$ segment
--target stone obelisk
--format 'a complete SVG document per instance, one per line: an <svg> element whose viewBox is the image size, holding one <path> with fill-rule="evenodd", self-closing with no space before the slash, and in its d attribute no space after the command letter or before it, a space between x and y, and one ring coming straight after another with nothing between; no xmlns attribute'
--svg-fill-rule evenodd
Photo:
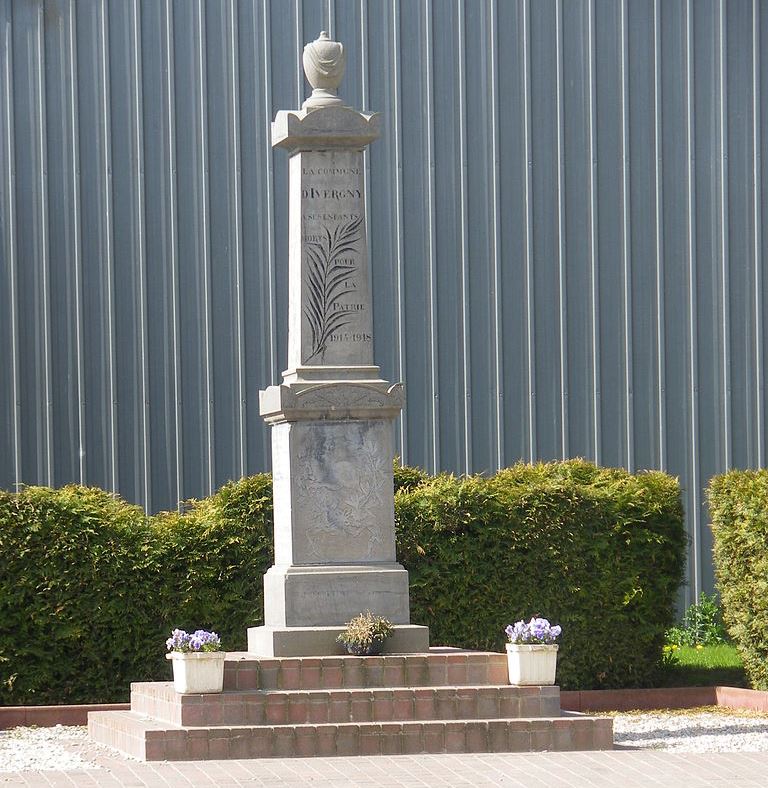
<svg viewBox="0 0 768 788"><path fill-rule="evenodd" d="M324 32L304 49L304 71L313 91L299 111L279 111L272 125L272 144L289 152L289 320L288 365L281 384L260 392L260 413L271 427L274 493L275 563L264 576L265 625L248 630L248 651L264 656L309 656L341 653L335 638L349 618L367 609L394 622L396 634L386 643L385 652L419 652L428 650L428 628L410 624L408 574L395 557L392 424L404 404L403 386L383 380L373 360L373 335L366 238L363 149L379 136L379 115L362 113L346 106L337 93L345 67L345 49Z"/></svg>

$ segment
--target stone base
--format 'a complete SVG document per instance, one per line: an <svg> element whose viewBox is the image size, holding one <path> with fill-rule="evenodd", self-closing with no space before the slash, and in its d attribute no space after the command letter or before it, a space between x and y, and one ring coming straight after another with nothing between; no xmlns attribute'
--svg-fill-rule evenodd
<svg viewBox="0 0 768 788"><path fill-rule="evenodd" d="M401 565L393 562L367 565L273 566L264 575L265 624L274 627L307 627L342 626L353 617L366 610L388 619L394 624L410 624L408 573Z"/></svg>
<svg viewBox="0 0 768 788"><path fill-rule="evenodd" d="M248 653L265 657L335 656L345 654L343 646L336 642L336 637L343 631L343 626L327 627L286 627L263 626L248 628ZM429 652L429 630L427 626L409 625L397 625L392 636L384 644L383 654L410 654Z"/></svg>

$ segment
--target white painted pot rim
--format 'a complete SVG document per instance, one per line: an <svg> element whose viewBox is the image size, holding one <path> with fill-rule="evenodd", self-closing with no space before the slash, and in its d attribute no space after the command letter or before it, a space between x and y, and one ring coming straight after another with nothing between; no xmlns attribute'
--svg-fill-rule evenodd
<svg viewBox="0 0 768 788"><path fill-rule="evenodd" d="M204 660L209 659L223 659L227 656L225 651L206 652L183 652L173 651L166 654L166 659L172 660L177 659L181 659L185 660L190 659Z"/></svg>
<svg viewBox="0 0 768 788"><path fill-rule="evenodd" d="M558 644L519 644L507 643L506 646L507 651L557 651L559 647Z"/></svg>

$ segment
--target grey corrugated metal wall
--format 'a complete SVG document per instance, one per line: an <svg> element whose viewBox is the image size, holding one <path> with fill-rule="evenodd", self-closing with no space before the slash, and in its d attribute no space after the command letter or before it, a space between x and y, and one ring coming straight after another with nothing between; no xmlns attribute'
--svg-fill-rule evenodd
<svg viewBox="0 0 768 788"><path fill-rule="evenodd" d="M585 456L606 465L665 469L682 478L692 539L688 596L713 584L702 488L714 472L765 464L765 253L763 243L768 146L768 0L158 0L0 0L0 349L0 485L81 481L110 488L154 511L209 492L230 478L268 468L268 435L258 415L258 390L277 381L286 359L286 157L270 150L268 128L276 109L298 107L306 93L297 52L324 27L348 45L349 65L342 93L352 105L383 111L384 137L370 150L368 179L377 359L386 377L407 383L408 407L399 430L403 458L431 470L488 471L521 459Z"/></svg>

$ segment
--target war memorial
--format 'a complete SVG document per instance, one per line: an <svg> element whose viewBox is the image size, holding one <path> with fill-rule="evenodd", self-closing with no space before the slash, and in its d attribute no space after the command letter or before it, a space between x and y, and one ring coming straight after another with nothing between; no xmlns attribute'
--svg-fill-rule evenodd
<svg viewBox="0 0 768 788"><path fill-rule="evenodd" d="M323 33L303 51L304 72L313 91L300 110L279 111L272 125L272 145L287 151L289 172L289 332L287 368L280 383L260 392L260 412L271 428L275 527L275 563L264 575L264 625L248 629L248 652L226 654L222 693L179 694L170 682L134 683L131 688L131 710L90 713L90 737L142 760L176 760L442 752L491 752L610 749L613 745L612 720L561 712L558 686L510 686L506 654L460 650L446 645L430 646L428 627L410 621L408 575L395 556L392 425L404 405L404 386L383 380L375 363L366 222L363 151L379 137L379 117L347 107L339 94L346 58L343 46ZM392 621L395 630L380 656L347 656L335 639L349 619L367 609Z"/></svg>

